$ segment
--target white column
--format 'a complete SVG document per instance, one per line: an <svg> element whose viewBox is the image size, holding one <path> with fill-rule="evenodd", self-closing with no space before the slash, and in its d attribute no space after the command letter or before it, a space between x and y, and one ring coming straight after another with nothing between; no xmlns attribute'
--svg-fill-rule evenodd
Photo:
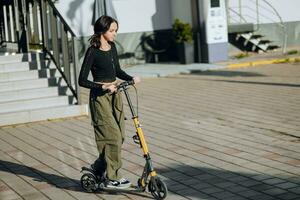
<svg viewBox="0 0 300 200"><path fill-rule="evenodd" d="M32 7L32 3L29 3L29 11L30 25L30 34L31 32L30 36L31 35L35 34L32 32L34 32L33 17Z"/></svg>
<svg viewBox="0 0 300 200"><path fill-rule="evenodd" d="M38 30L39 40L41 43L42 39L42 34L41 19L41 10L39 4L37 7L37 14L38 20L37 18L38 24Z"/></svg>
<svg viewBox="0 0 300 200"><path fill-rule="evenodd" d="M15 8L14 6L15 15L16 29L18 31L20 31L19 17L19 13L17 4L18 4L17 0L14 0L14 4Z"/></svg>
<svg viewBox="0 0 300 200"><path fill-rule="evenodd" d="M7 22L7 16L6 7L4 4L3 8L4 20L4 24L5 38L6 41L9 41L8 27Z"/></svg>
<svg viewBox="0 0 300 200"><path fill-rule="evenodd" d="M9 5L9 10L10 22L10 26L11 38L12 42L15 42L15 34L13 22L14 22L14 18L12 10L12 6L10 5Z"/></svg>

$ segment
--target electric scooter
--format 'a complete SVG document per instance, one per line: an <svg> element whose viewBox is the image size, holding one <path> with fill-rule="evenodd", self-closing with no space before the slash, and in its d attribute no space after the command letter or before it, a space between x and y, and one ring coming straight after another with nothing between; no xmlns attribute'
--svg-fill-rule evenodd
<svg viewBox="0 0 300 200"><path fill-rule="evenodd" d="M128 91L129 87L134 85L134 81L125 81L117 86L118 91L123 91L127 100L132 116L132 119L137 133L133 137L133 141L138 144L139 144L143 152L144 157L146 162L144 168L143 172L141 176L138 180L136 186L131 186L125 189L107 188L105 185L106 178L102 176L103 177L96 176L92 169L83 166L81 172L85 173L81 176L81 184L82 188L89 192L94 192L98 190L109 191L119 191L124 192L128 191L135 192L145 192L148 185L148 190L152 195L155 199L160 200L165 199L167 195L168 191L166 184L159 178L156 172L153 167L151 159L149 152L141 126L137 115L132 104Z"/></svg>

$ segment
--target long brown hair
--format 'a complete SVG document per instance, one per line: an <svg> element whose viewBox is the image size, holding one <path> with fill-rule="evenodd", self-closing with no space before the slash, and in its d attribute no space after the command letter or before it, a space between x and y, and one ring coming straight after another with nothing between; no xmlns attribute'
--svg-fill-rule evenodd
<svg viewBox="0 0 300 200"><path fill-rule="evenodd" d="M91 47L92 46L96 48L100 48L101 44L100 38L101 34L103 34L109 30L111 24L114 22L118 25L118 24L117 20L109 16L104 15L97 19L97 20L94 25L94 33L89 39Z"/></svg>

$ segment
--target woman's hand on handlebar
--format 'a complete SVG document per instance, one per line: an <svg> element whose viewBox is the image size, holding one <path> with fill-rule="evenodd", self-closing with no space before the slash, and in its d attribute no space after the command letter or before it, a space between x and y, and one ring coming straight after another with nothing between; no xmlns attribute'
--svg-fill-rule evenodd
<svg viewBox="0 0 300 200"><path fill-rule="evenodd" d="M125 81L120 83L118 82L106 83L100 82L98 83L102 84L102 88L103 90L107 90L111 93L113 93L117 91L119 89L123 87L127 87L127 86L136 84L140 82L141 82L141 81L140 77L136 76L130 81Z"/></svg>
<svg viewBox="0 0 300 200"><path fill-rule="evenodd" d="M133 78L134 84L138 84L137 83L141 82L141 81L140 77L136 76L134 77Z"/></svg>
<svg viewBox="0 0 300 200"><path fill-rule="evenodd" d="M102 86L102 89L105 90L109 90L110 93L112 93L118 90L117 89L117 88L115 84L107 83L106 85L105 82Z"/></svg>

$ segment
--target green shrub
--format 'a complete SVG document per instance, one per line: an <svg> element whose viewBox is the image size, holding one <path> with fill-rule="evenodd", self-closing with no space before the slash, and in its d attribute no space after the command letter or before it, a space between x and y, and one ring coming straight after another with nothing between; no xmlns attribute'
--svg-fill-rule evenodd
<svg viewBox="0 0 300 200"><path fill-rule="evenodd" d="M193 40L193 34L191 25L189 23L185 23L181 21L178 19L177 18L172 26L173 33L174 37L176 43L188 42L192 42Z"/></svg>
<svg viewBox="0 0 300 200"><path fill-rule="evenodd" d="M300 58L295 58L294 61L294 63L300 63Z"/></svg>
<svg viewBox="0 0 300 200"><path fill-rule="evenodd" d="M299 52L296 50L291 50L286 53L289 55L297 54Z"/></svg>
<svg viewBox="0 0 300 200"><path fill-rule="evenodd" d="M274 63L274 64L287 63L291 62L290 61L290 59L288 58L282 58L284 59L276 60Z"/></svg>
<svg viewBox="0 0 300 200"><path fill-rule="evenodd" d="M239 59L241 59L249 56L248 52L244 52L246 53L240 53L236 55L234 55L234 58Z"/></svg>

